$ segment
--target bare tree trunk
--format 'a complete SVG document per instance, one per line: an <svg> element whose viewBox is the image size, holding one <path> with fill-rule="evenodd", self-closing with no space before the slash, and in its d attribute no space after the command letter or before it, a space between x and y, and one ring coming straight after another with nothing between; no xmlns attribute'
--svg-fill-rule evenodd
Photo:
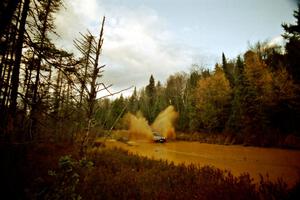
<svg viewBox="0 0 300 200"><path fill-rule="evenodd" d="M32 76L31 77L32 71L28 66L27 66L25 70L25 74L24 87L23 86L24 90L24 97L26 101L28 101L29 97L28 95L30 87L31 80ZM28 114L27 113L27 110L28 102L26 102L24 100L23 105L24 103L23 109L24 113Z"/></svg>
<svg viewBox="0 0 300 200"><path fill-rule="evenodd" d="M54 98L55 98L54 103L54 108L53 112L55 120L55 137L57 140L60 134L60 126L61 122L60 117L60 112L62 100L61 93L62 87L62 83L61 72L62 71L58 70L57 75L56 84L54 94L55 95ZM59 66L61 66L62 60L62 56L60 57Z"/></svg>
<svg viewBox="0 0 300 200"><path fill-rule="evenodd" d="M17 100L17 96L19 83L20 65L21 61L22 53L24 38L25 28L27 15L28 15L30 0L25 0L23 8L22 13L19 31L18 35L18 39L16 45L15 63L12 71L11 84L12 84L11 93L11 99L10 110L13 118L15 118L16 112Z"/></svg>
<svg viewBox="0 0 300 200"><path fill-rule="evenodd" d="M11 87L10 82L11 84L10 76L11 78L11 73L14 63L15 56L16 50L15 52L16 47L17 33L18 32L17 28L19 23L18 21L14 24L11 23L7 35L6 33L6 38L4 44L4 48L2 53L1 68L0 90L0 97L2 92L3 96L3 97L1 101L1 106L5 107L5 109L7 109L10 87ZM17 19L18 19L20 18L21 8L19 8L18 13Z"/></svg>
<svg viewBox="0 0 300 200"><path fill-rule="evenodd" d="M44 19L42 28L41 33L41 38L40 45L38 51L38 57L36 73L36 78L33 90L32 108L31 112L32 128L33 137L36 133L37 125L37 105L38 101L37 101L39 81L40 81L40 73L42 62L42 57L44 45L46 37L46 32L48 28L47 24L49 13L50 15L50 9L52 2L51 0L48 0L47 5L45 11L45 19Z"/></svg>
<svg viewBox="0 0 300 200"><path fill-rule="evenodd" d="M101 53L103 41L103 33L104 29L105 17L103 17L103 19L100 34L97 46L96 52L96 56L94 64L94 68L92 76L91 86L91 90L89 96L89 102L88 100L89 106L88 114L87 116L89 124L90 124L90 122L92 118L94 113L96 100L97 90L97 83L96 81L99 75L99 72L102 67L98 67L99 58ZM88 127L87 136L88 136L90 125Z"/></svg>
<svg viewBox="0 0 300 200"><path fill-rule="evenodd" d="M55 98L54 103L54 111L53 111L55 118L58 118L58 114L60 106L60 102L61 90L62 85L61 82L61 72L59 69L57 73L56 84L54 94L55 95L54 98ZM59 62L59 66L61 66L62 62L62 57L61 55Z"/></svg>
<svg viewBox="0 0 300 200"><path fill-rule="evenodd" d="M105 66L102 66L98 67L99 58L101 53L103 41L103 33L104 29L105 17L103 17L100 33L98 42L96 47L95 56L96 56L93 64L93 68L92 79L90 85L91 88L89 94L88 100L87 119L87 128L86 133L82 141L81 148L81 153L83 153L84 152L88 142L91 128L93 127L92 122L95 110L96 99L98 83L97 85L97 78L99 77L100 69L104 67Z"/></svg>
<svg viewBox="0 0 300 200"><path fill-rule="evenodd" d="M8 25L12 20L13 15L17 8L20 1L21 0L9 0L6 7L1 8L1 10L0 10L2 14L0 17L1 17L0 30L0 39L4 33L6 28ZM3 3L2 4L3 6Z"/></svg>
<svg viewBox="0 0 300 200"><path fill-rule="evenodd" d="M80 102L79 104L81 107L82 103L82 102L84 94L84 90L86 85L87 79L87 75L89 63L90 56L92 48L92 45L93 37L89 37L88 40L88 45L87 49L88 48L87 52L85 65L84 68L84 75L82 80L81 81L81 85L80 98Z"/></svg>

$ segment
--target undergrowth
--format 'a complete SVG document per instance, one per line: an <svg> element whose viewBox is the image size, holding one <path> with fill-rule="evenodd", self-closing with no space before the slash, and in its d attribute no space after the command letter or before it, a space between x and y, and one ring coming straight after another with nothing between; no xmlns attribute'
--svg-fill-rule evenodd
<svg viewBox="0 0 300 200"><path fill-rule="evenodd" d="M279 180L276 182L271 182L262 178L259 183L254 183L249 174L243 174L238 177L233 176L230 171L224 171L210 166L200 167L193 165L175 165L174 163L161 160L153 160L143 157L137 156L120 149L95 148L91 151L89 151L84 159L76 159L69 156L65 156L60 159L58 168L52 172L52 182L49 182L48 188L52 188L43 197L49 197L49 193L55 192L55 197L60 197L60 199L149 199L222 199L292 199L296 198L299 185L292 189L288 189L286 184ZM67 192L63 187L68 187ZM64 164L62 168L62 161Z"/></svg>

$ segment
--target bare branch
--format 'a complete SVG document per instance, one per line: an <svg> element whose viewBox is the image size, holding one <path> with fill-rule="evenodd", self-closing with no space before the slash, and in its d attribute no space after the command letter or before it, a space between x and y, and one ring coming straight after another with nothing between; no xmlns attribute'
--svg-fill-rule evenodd
<svg viewBox="0 0 300 200"><path fill-rule="evenodd" d="M113 96L120 93L125 91L128 90L132 89L134 86L131 86L127 88L113 93L103 96L97 99L98 100L109 97L109 96Z"/></svg>

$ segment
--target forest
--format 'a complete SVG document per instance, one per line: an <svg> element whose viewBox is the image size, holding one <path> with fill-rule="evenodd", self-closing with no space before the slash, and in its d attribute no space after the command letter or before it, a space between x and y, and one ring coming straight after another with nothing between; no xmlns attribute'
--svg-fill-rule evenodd
<svg viewBox="0 0 300 200"><path fill-rule="evenodd" d="M236 59L227 59L225 53L222 54L222 63L216 63L213 70L194 64L189 72L180 72L170 75L164 84L151 75L148 85L139 90L135 89L130 97L121 96L114 100L104 99L99 102L99 111L95 116L98 122L97 126L102 129L108 129L112 126L117 129L127 129L127 124L119 120L117 126L113 126L118 114L122 116L128 112L133 113L140 111L151 124L157 115L169 105L174 106L179 115L176 125L176 130L185 134L178 134L177 139L200 140L210 138L212 142L216 142L219 135L223 135L222 144L228 138L230 143L246 144L260 146L285 146L285 140L289 134L286 145L291 145L289 139L299 137L300 106L299 102L299 73L299 39L300 35L299 28L299 8L294 14L298 24L283 24L282 26L285 31L284 37L286 41L285 46L271 45L267 42L258 42L250 47L244 54L238 55ZM297 147L296 143L292 146Z"/></svg>
<svg viewBox="0 0 300 200"><path fill-rule="evenodd" d="M259 42L251 47L242 55L238 55L236 59L227 59L225 53L222 54L222 63L217 63L212 71L196 64L191 67L191 72L179 72L170 76L165 83L155 80L154 76L150 77L148 85L138 90L136 88L130 97L106 98L115 95L110 92L111 85L101 82L105 65L100 64L101 49L104 39L103 35L105 18L103 19L98 36L94 36L89 32L82 34L80 38L74 38L74 45L82 55L78 57L65 50L56 48L51 39L55 33L54 15L62 5L60 1L26 1L19 3L8 2L3 5L3 15L8 16L1 25L6 27L1 28L1 79L0 92L1 102L0 106L1 114L1 135L5 138L27 141L31 140L69 138L74 139L76 134L90 131L94 128L105 130L112 128L125 128L121 119L113 126L119 115L123 116L128 112L135 113L140 110L149 122L153 122L155 116L169 105L173 105L179 116L176 126L176 130L187 133L206 132L213 134L224 133L235 135L240 138L251 137L259 138L268 140L277 137L283 137L289 134L299 135L300 107L299 102L299 24L283 24L285 46L271 45L267 42ZM104 90L108 91L108 95L100 97L96 94ZM299 23L299 9L293 14Z"/></svg>
<svg viewBox="0 0 300 200"><path fill-rule="evenodd" d="M170 177L180 176L179 169L172 164L135 157L120 150L112 151L105 150L100 151L103 161L89 151L95 138L107 134L109 130L128 129L127 125L122 118L127 114L141 112L148 122L152 123L157 115L171 104L179 114L175 127L178 140L198 140L215 143L241 144L267 147L270 146L300 148L300 4L294 13L296 24L282 24L285 42L283 46L271 45L267 42L258 42L250 47L247 51L233 59L228 59L225 51L222 55L222 63L216 63L213 70L194 64L189 72L180 72L170 75L167 80L162 82L151 75L148 85L143 88L135 88L132 96L124 97L121 93L129 87L125 86L123 91L111 92L112 83L104 83L102 78L104 70L110 70L100 62L105 35L105 16L100 22L98 35L93 35L88 31L84 31L79 38L74 38L74 47L80 52L79 56L58 47L52 42L57 35L55 28L55 14L64 7L62 0L3 0L0 5L0 130L1 182L7 185L2 190L13 199L78 199L77 192L85 199L94 199L90 197L100 191L104 194L100 199L110 199L142 197L148 199L157 198L170 199L174 197L152 186L151 191L156 191L153 198L147 191L147 186L139 183L144 179L136 175L135 182L127 183L140 189L139 193L126 192L126 187L122 191L124 196L113 196L118 187L110 188L111 181L109 177L121 172L120 178L114 180L120 185L128 178L132 164L141 170L142 175L150 180L145 171L157 165L163 170L170 169ZM233 185L235 198L240 199L245 191L252 195L247 197L267 199L273 191L277 191L275 198L287 198L297 190L288 190L280 183L261 182L259 193L247 177L232 178L230 173L226 175L216 169L179 166L188 176L192 174L203 179L206 175L212 178L207 185L197 182L198 186L207 188L207 193L197 194L204 199L210 198L220 199L225 196L214 196L214 191L210 189L210 184L220 183L215 190L223 191L227 199L232 199L231 193L225 191L229 184ZM52 172L52 178L35 179L33 184L26 179L45 176L50 168L62 171ZM101 185L91 189L96 181L91 174L103 177ZM127 159L125 163L120 163L115 169L106 167ZM181 181L182 187L194 183L192 178L187 182ZM66 178L71 184L64 189L63 182ZM109 95L102 96L96 95L105 90ZM61 157L66 154L73 155L75 161L70 157ZM102 166L102 170L96 170L95 166ZM56 166L59 156L60 169ZM164 185L166 191L172 186ZM173 180L170 184L180 184ZM47 185L56 185L50 189ZM89 188L85 194L83 188ZM31 188L24 191L24 186ZM120 94L118 98L110 98ZM180 186L178 190L176 194L180 194ZM93 160L94 167L90 167ZM76 187L77 183L83 187Z"/></svg>

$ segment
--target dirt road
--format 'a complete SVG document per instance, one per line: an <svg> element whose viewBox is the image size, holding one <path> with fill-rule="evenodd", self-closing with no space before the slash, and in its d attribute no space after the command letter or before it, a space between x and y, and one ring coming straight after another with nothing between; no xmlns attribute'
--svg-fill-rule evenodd
<svg viewBox="0 0 300 200"><path fill-rule="evenodd" d="M191 163L202 166L207 165L216 166L217 168L230 170L234 175L238 175L242 173L247 172L253 177L255 181L259 181L259 173L264 175L268 174L271 180L274 181L278 178L282 178L290 186L294 184L300 175L300 151L270 148L246 147L236 145L232 146L217 145L211 144L205 144L197 142L182 142L184 141L169 142L162 144L152 143L148 141L135 141L129 142L130 145L112 140L108 140L105 145L108 147L119 147L130 151L130 152L156 159L160 159L172 161L176 164L181 163L189 164Z"/></svg>

